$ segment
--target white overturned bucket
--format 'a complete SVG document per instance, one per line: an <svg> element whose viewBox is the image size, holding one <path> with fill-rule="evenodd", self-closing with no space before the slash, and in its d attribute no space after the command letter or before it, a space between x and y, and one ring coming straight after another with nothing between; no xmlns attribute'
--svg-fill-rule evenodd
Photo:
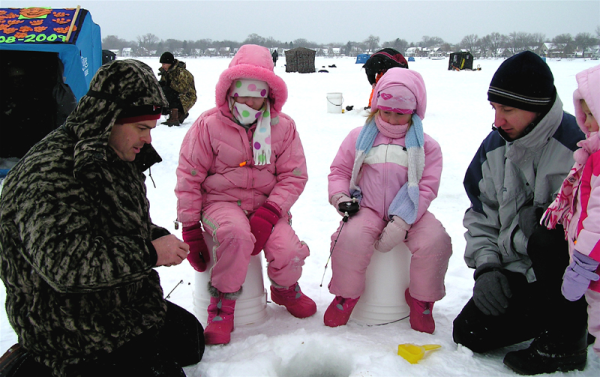
<svg viewBox="0 0 600 377"><path fill-rule="evenodd" d="M385 324L399 320L408 316L410 310L405 298L405 290L409 287L410 277L410 267L411 253L405 243L401 243L388 253L374 252L366 272L365 291L361 296L351 315L353 320L369 325Z"/></svg>
<svg viewBox="0 0 600 377"><path fill-rule="evenodd" d="M267 293L264 287L262 261L262 252L251 257L246 277L241 294L236 301L234 316L234 325L239 326L264 322L267 316ZM210 302L210 295L207 288L210 280L210 270L213 264L212 260L207 266L207 270L201 273L196 271L195 276L195 284L193 292L194 300L194 310L197 318L206 326L208 316L207 309ZM211 236L204 232L204 239L209 250L212 250L214 243Z"/></svg>
<svg viewBox="0 0 600 377"><path fill-rule="evenodd" d="M328 113L342 113L343 97L342 93L336 92L332 93L327 93L327 101Z"/></svg>

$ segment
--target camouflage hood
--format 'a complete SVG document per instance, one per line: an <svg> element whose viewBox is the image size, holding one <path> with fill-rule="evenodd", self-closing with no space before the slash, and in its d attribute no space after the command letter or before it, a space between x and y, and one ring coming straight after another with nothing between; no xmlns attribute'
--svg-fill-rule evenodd
<svg viewBox="0 0 600 377"><path fill-rule="evenodd" d="M91 81L89 91L80 101L77 107L68 118L64 126L69 133L73 134L78 143L75 148L75 170L81 169L88 158L92 153L97 158L107 160L108 140L113 127L123 109L134 106L151 105L166 107L168 103L151 68L143 62L131 59L114 61L110 64L102 66ZM136 162L144 168L161 159L150 145L146 145L142 151L136 158Z"/></svg>

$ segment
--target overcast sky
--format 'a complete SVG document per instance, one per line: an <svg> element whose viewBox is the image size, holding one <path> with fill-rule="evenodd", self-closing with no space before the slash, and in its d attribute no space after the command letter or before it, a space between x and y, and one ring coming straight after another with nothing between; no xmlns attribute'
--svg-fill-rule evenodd
<svg viewBox="0 0 600 377"><path fill-rule="evenodd" d="M108 35L115 35L122 39L136 41L138 36L151 33L162 39L197 40L202 39L243 41L248 35L255 33L263 37L288 42L301 38L318 43L335 43L344 44L350 41L363 41L371 35L380 37L380 43L401 38L409 42L420 42L423 36L439 37L450 43L459 43L466 34L477 34L480 38L493 32L508 34L512 32L543 33L549 39L559 34L569 33L574 37L577 33L586 32L595 35L596 28L600 26L600 0L587 1L565 0L561 1L495 0L463 1L452 0L388 1L290 1L286 0L270 1L227 1L113 0L91 1L82 0L62 1L14 1L0 0L1 8L29 6L73 7L80 5L91 12L93 20L100 25L103 38Z"/></svg>

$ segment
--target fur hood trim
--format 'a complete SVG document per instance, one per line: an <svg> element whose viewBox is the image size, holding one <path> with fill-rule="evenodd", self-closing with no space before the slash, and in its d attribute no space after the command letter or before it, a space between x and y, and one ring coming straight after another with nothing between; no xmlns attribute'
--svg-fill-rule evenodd
<svg viewBox="0 0 600 377"><path fill-rule="evenodd" d="M287 87L284 81L274 73L274 67L272 57L269 51L266 47L255 45L243 45L233 58L228 68L221 74L216 87L216 106L221 112L229 117L232 117L227 99L228 92L233 81L240 78L254 79L264 81L269 85L269 99L271 103L271 110L272 118L277 117L281 111L287 99L288 94Z"/></svg>

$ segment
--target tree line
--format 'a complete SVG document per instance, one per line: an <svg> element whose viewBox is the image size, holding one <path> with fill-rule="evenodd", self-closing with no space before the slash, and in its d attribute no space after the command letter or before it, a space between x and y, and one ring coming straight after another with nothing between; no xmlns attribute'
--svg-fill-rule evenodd
<svg viewBox="0 0 600 377"><path fill-rule="evenodd" d="M131 48L134 56L160 55L165 51L177 52L182 55L195 55L197 50L205 51L210 48L220 51L226 46L232 51L245 44L257 44L271 49L276 48L289 49L299 47L316 49L320 54L323 49L334 48L341 48L340 53L350 56L365 52L373 52L380 48L391 47L404 54L409 47L429 48L438 47L440 51L449 52L464 49L472 52L477 51L479 55L488 55L497 56L500 49L507 49L513 53L528 50L536 51L545 43L551 42L563 50L565 54L571 54L578 50L585 50L600 43L600 25L595 29L595 35L588 33L579 33L574 36L570 34L560 34L551 39L546 38L544 34L538 33L514 32L507 35L494 32L479 38L477 34L468 34L457 44L451 44L438 37L423 36L421 42L409 42L401 38L380 43L380 37L372 35L362 41L349 41L345 43L334 43L320 44L303 39L286 42L275 39L271 37L265 38L256 34L251 34L242 42L228 40L216 41L209 39L192 40L162 39L151 33L136 37L137 41L129 41L119 38L115 35L109 35L102 39L102 49L116 49Z"/></svg>

